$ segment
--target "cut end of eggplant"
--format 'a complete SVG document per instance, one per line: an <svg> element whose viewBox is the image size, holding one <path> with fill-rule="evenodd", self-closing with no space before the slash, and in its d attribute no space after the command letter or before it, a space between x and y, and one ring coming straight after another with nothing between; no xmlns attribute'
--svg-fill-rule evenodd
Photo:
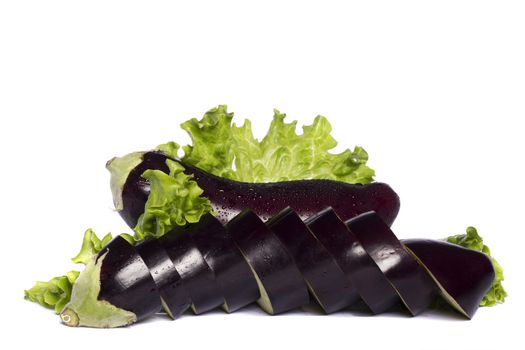
<svg viewBox="0 0 525 350"><path fill-rule="evenodd" d="M263 284L255 271L252 267L250 267L251 269L257 284L259 291L260 296L259 297L256 302L260 306L262 310L271 315L275 314L272 304L271 300Z"/></svg>
<svg viewBox="0 0 525 350"><path fill-rule="evenodd" d="M469 249L447 242L423 239L408 239L402 241L407 250L412 253L427 271L438 286L444 299L459 312L471 320L477 310L483 297L490 288L495 277L494 269L490 258L482 252Z"/></svg>
<svg viewBox="0 0 525 350"><path fill-rule="evenodd" d="M134 152L121 157L115 157L111 159L106 163L106 167L111 175L110 183L115 209L119 211L123 210L122 190L131 171L142 162L142 158L145 152Z"/></svg>

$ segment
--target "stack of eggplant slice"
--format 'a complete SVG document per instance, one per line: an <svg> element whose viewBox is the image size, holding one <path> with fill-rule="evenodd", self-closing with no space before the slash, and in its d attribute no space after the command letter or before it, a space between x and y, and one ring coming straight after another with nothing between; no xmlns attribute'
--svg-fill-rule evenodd
<svg viewBox="0 0 525 350"><path fill-rule="evenodd" d="M490 287L494 277L494 271L489 258L482 253L439 241L425 240L398 240L384 221L374 212L368 212L343 222L330 207L303 221L291 208L286 208L265 223L250 210L243 211L224 226L211 214L206 215L199 223L177 228L157 240L148 240L134 246L118 236L98 254L105 257L102 262L100 299L136 314L139 321L163 309L175 319L191 307L196 315L221 306L229 313L256 301L268 314L277 314L304 306L314 299L327 314L343 309L362 299L374 314L383 312L395 305L403 304L411 315L416 315L426 309L439 292L456 309L469 318L473 316L481 299Z"/></svg>

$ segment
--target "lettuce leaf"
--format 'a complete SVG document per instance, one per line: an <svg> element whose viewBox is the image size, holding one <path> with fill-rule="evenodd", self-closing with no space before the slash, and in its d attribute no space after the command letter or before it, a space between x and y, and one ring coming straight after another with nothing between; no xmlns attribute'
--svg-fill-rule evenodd
<svg viewBox="0 0 525 350"><path fill-rule="evenodd" d="M325 117L317 116L312 124L303 127L303 132L300 136L295 131L297 122L284 123L285 115L276 110L267 134L260 142L254 138L250 120L245 120L243 126L239 127L232 123L233 113L228 113L226 105L221 105L208 111L200 121L194 118L182 123L181 127L190 135L193 144L183 146L184 154L183 161L218 176L245 182L271 182L304 179L330 179L352 183L369 183L373 181L374 171L367 166L368 155L364 149L359 147L336 154L328 152L338 144L330 134L332 129ZM191 177L183 173L183 167L178 163L169 160L170 175L158 170L146 170L142 176L150 182L150 193L144 211L134 229L136 241L152 237L160 237L175 226L198 221L202 215L211 211L211 204L207 198L201 197L202 191ZM155 147L173 158L178 158L179 146L176 142L169 142Z"/></svg>
<svg viewBox="0 0 525 350"><path fill-rule="evenodd" d="M170 170L169 175L159 170L146 170L142 176L150 182L150 193L147 200L144 213L139 217L135 230L134 240L140 241L152 237L160 237L177 225L182 226L188 223L194 223L199 221L201 216L211 211L211 204L208 198L201 196L203 191L192 177L183 173L184 169L180 164L172 160L167 160L166 164Z"/></svg>
<svg viewBox="0 0 525 350"><path fill-rule="evenodd" d="M296 120L289 123L284 122L286 115L276 110L267 134L260 142L254 138L250 120L245 120L243 125L239 127L234 123L232 124L233 113L228 113L226 105L221 105L208 111L200 121L194 118L182 123L181 127L190 135L193 144L183 146L184 154L183 161L216 175L243 182L270 182L305 179L329 179L352 183L369 183L373 181L374 171L366 165L368 154L363 148L357 146L352 150L348 149L338 154L329 153L338 144L331 135L332 127L325 117L317 116L312 124L304 126L302 135L296 134ZM156 147L172 157L177 157L178 146L171 142Z"/></svg>
<svg viewBox="0 0 525 350"><path fill-rule="evenodd" d="M507 293L501 284L504 279L503 270L501 266L491 255L490 249L483 242L482 238L474 227L468 227L465 234L451 236L446 239L449 242L471 249L483 252L490 257L495 271L495 278L491 288L482 299L480 306L492 306L504 302L507 295Z"/></svg>
<svg viewBox="0 0 525 350"><path fill-rule="evenodd" d="M45 307L54 309L57 314L59 314L64 306L69 302L71 296L72 286L75 281L78 277L79 273L78 271L69 271L66 275L55 277L46 282L39 281L31 288L24 291L24 295L25 299L35 302Z"/></svg>
<svg viewBox="0 0 525 350"><path fill-rule="evenodd" d="M106 234L102 239L99 239L92 229L90 228L85 231L81 248L80 252L76 256L71 259L74 263L80 263L86 265L91 259L95 255L112 239L111 233Z"/></svg>
<svg viewBox="0 0 525 350"><path fill-rule="evenodd" d="M57 314L61 312L65 305L70 301L72 289L72 287L81 272L73 270L64 275L55 277L46 282L39 281L31 288L24 291L24 295L25 299L35 302L45 307L54 309ZM90 228L84 232L82 246L79 253L71 259L75 263L80 263L86 265L112 238L111 233L106 234L102 239L98 238L93 230Z"/></svg>

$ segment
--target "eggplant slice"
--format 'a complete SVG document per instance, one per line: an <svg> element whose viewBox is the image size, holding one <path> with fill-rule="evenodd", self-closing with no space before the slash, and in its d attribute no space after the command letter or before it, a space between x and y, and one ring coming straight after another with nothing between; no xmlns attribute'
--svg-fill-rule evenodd
<svg viewBox="0 0 525 350"><path fill-rule="evenodd" d="M201 218L199 222L194 224L192 237L197 247L212 271L213 271L223 293L225 301L223 308L226 312L233 312L243 307L256 301L260 296L258 286L250 267L220 221L211 214L207 214Z"/></svg>
<svg viewBox="0 0 525 350"><path fill-rule="evenodd" d="M183 284L182 279L169 256L158 240L150 239L136 246L137 251L149 269L150 273L154 280L160 295L163 308L169 316L173 319L177 318L189 308L191 304L191 300Z"/></svg>
<svg viewBox="0 0 525 350"><path fill-rule="evenodd" d="M400 302L400 298L385 276L365 250L359 241L338 216L332 208L326 208L326 209L309 218L305 222L316 237L332 255L346 275L346 279L352 283L364 302L375 315L386 311Z"/></svg>
<svg viewBox="0 0 525 350"><path fill-rule="evenodd" d="M481 252L469 249L447 242L424 239L408 239L400 241L425 268L428 273L439 287L442 297L457 310L468 318L472 318L478 308L483 297L491 287L495 276L494 268L489 257Z"/></svg>
<svg viewBox="0 0 525 350"><path fill-rule="evenodd" d="M278 237L288 250L302 274L310 292L326 313L331 313L343 309L358 300L358 294L346 278L344 273L333 258L321 243L317 240L308 227L301 219L297 213L288 207L270 219L266 224Z"/></svg>
<svg viewBox="0 0 525 350"><path fill-rule="evenodd" d="M374 212L367 212L345 222L351 232L353 232L368 254L372 258L395 289L404 304L412 315L417 315L428 307L433 301L437 294L437 288L431 277L412 255L403 246L385 222Z"/></svg>
<svg viewBox="0 0 525 350"><path fill-rule="evenodd" d="M160 238L159 241L166 251L173 263L177 271L182 278L183 283L190 297L192 303L191 307L195 314L201 314L211 310L220 306L224 303L224 297L212 271L195 244L191 236L196 227L190 224L182 227L177 227Z"/></svg>
<svg viewBox="0 0 525 350"><path fill-rule="evenodd" d="M260 298L256 301L262 309L270 314L277 314L297 308L309 303L309 294L301 274L292 258L284 246L274 233L272 233L256 214L250 210L245 210L239 214L227 224L227 230L231 236L250 266L257 282L260 294Z"/></svg>
<svg viewBox="0 0 525 350"><path fill-rule="evenodd" d="M119 235L110 242L98 253L97 258L105 255L101 265L100 278L100 290L98 300L105 300L116 307L133 312L137 317L138 321L158 312L161 308L161 304L159 292L147 266L134 247Z"/></svg>

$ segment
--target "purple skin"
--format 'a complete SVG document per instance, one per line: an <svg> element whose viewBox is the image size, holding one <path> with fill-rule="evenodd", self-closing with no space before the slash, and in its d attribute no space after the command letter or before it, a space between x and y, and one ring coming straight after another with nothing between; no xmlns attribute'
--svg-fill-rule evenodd
<svg viewBox="0 0 525 350"><path fill-rule="evenodd" d="M309 297L308 290L301 273L289 252L280 240L256 214L249 210L245 210L226 225L228 231L240 251L264 287L265 293L261 292L259 304L265 311L271 314L277 314L298 308L309 303Z"/></svg>
<svg viewBox="0 0 525 350"><path fill-rule="evenodd" d="M374 211L390 226L398 214L400 203L398 195L385 183L376 182L364 185L347 183L330 180L302 180L268 183L251 183L234 181L213 175L200 169L171 158L160 152L146 152L142 157L142 162L130 172L122 189L122 197L123 209L118 212L130 227L135 227L139 217L143 213L150 189L149 182L140 176L148 169L157 169L167 173L169 171L165 163L167 159L175 160L185 167L185 174L191 174L204 192L203 195L211 200L212 207L221 223L226 224L244 209L250 209L265 221L272 216L277 214L281 209L289 207L296 211L303 220L327 207L332 207L342 220L346 220L368 211Z"/></svg>
<svg viewBox="0 0 525 350"><path fill-rule="evenodd" d="M216 279L215 275L205 260L192 238L194 231L197 227L194 225L188 225L184 226L178 226L171 231L167 233L159 239L160 244L166 251L173 263L177 271L182 278L182 284L186 289L190 297L195 314L200 314L211 310L222 305L224 301L223 293Z"/></svg>
<svg viewBox="0 0 525 350"><path fill-rule="evenodd" d="M136 314L138 321L159 311L162 298L174 317L180 315L192 302L197 314L220 306L229 299L234 309L254 301L260 296L259 303L268 313L276 314L297 308L309 303L308 282L329 312L336 311L356 301L356 292L352 291L350 300L346 282L352 282L363 299L374 313L384 311L401 299L414 316L428 307L438 287L446 301L468 318L472 318L485 294L490 288L495 275L490 258L483 253L442 241L415 239L399 241L375 213L366 213L343 223L329 207L303 223L291 209L287 208L265 223L252 211L246 210L239 214L224 227L210 213L199 223L176 228L159 239L144 241L133 247L120 236L112 240L96 257L105 256L101 266L99 299ZM255 276L261 284L259 295ZM246 277L236 276L240 270ZM224 254L224 249L236 252ZM211 242L205 240L213 235ZM238 257L246 261L240 263Z"/></svg>
<svg viewBox="0 0 525 350"><path fill-rule="evenodd" d="M494 268L489 257L483 253L446 242L426 239L407 239L401 241L405 248L412 253L439 285L443 296L447 299L447 294L455 301L456 305L452 304L457 310L469 318L472 318L478 308L483 297L491 287L495 276Z"/></svg>
<svg viewBox="0 0 525 350"><path fill-rule="evenodd" d="M395 235L376 213L372 212L367 212L345 222L350 231L354 234L363 247L395 289L404 304L412 315L415 316L427 308L432 303L436 296L437 289L435 284L432 279L424 269L417 261L415 257L406 250Z"/></svg>
<svg viewBox="0 0 525 350"><path fill-rule="evenodd" d="M295 263L301 272L311 291L317 301L326 313L331 313L342 309L356 302L359 298L359 296L334 258L314 235L307 226L294 211L289 208L285 208L278 214L270 219L266 224L277 236L285 246L294 259Z"/></svg>
<svg viewBox="0 0 525 350"><path fill-rule="evenodd" d="M368 254L355 236L331 208L326 208L305 221L311 231L315 236L333 256L345 274L346 280L351 281L360 296L365 303L374 314L378 314L386 311L400 302L400 298L393 287L374 261Z"/></svg>
<svg viewBox="0 0 525 350"><path fill-rule="evenodd" d="M150 239L136 246L136 250L149 269L150 273L154 280L160 295L164 303L164 308L174 320L187 310L191 304L190 298L183 284L182 279L166 251L161 245L158 240Z"/></svg>
<svg viewBox="0 0 525 350"><path fill-rule="evenodd" d="M259 297L259 290L255 279L248 264L223 225L212 214L207 214L202 217L198 223L192 224L193 229L191 236L195 244L201 253L206 262L215 275L217 281L224 296L225 303L224 307L227 312L233 312L243 307L256 301Z"/></svg>
<svg viewBox="0 0 525 350"><path fill-rule="evenodd" d="M146 264L133 246L120 236L117 236L110 242L98 253L97 258L106 254L102 262L100 276L100 290L98 298L107 301L113 305L132 312L137 316L137 320L143 319L156 313L161 309L160 296L156 285Z"/></svg>

